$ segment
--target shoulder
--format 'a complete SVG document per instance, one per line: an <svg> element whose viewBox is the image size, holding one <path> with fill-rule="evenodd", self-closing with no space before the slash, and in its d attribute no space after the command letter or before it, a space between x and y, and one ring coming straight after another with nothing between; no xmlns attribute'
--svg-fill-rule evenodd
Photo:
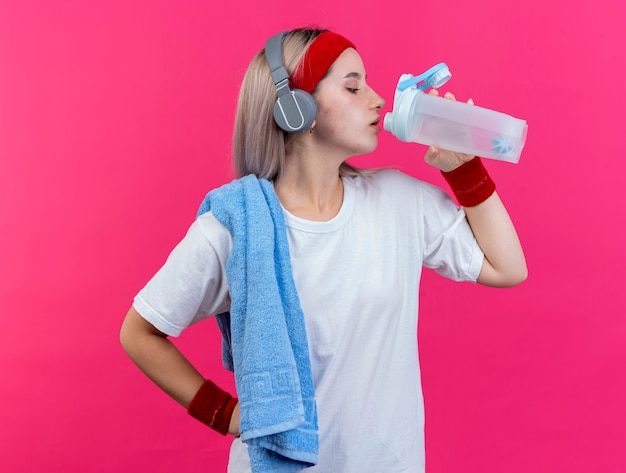
<svg viewBox="0 0 626 473"><path fill-rule="evenodd" d="M232 236L225 226L220 223L211 211L209 211L197 217L196 221L190 227L187 237L195 239L208 244L220 255L227 255L230 251L232 247Z"/></svg>
<svg viewBox="0 0 626 473"><path fill-rule="evenodd" d="M232 240L230 234L224 226L215 218L210 211L198 217L189 227L186 233L170 253L167 261L178 261L182 266L195 265L205 265L210 262L217 260L226 262L232 247Z"/></svg>
<svg viewBox="0 0 626 473"><path fill-rule="evenodd" d="M447 200L448 194L441 188L433 184L421 180L411 176L401 171L393 169L385 169L367 175L351 178L352 183L358 192L376 192L384 195L395 196L406 198L412 196L421 199Z"/></svg>

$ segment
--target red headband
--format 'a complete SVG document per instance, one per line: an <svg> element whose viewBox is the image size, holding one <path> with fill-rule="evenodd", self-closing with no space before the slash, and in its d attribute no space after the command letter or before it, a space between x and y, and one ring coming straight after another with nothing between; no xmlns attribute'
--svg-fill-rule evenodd
<svg viewBox="0 0 626 473"><path fill-rule="evenodd" d="M295 69L290 80L290 85L292 89L301 89L311 94L326 74L331 66L343 51L348 48L356 48L351 42L339 34L329 31L324 31L310 45L301 61Z"/></svg>

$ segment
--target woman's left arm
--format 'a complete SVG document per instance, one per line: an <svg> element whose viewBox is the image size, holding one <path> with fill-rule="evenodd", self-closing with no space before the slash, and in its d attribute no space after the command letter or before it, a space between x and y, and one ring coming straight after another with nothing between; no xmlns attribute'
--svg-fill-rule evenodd
<svg viewBox="0 0 626 473"><path fill-rule="evenodd" d="M471 229L485 257L477 282L486 286L499 287L510 287L522 283L527 277L528 272L523 250L515 228L509 215L484 167L478 158L431 147L426 156L426 161L442 170L443 174L463 207Z"/></svg>
<svg viewBox="0 0 626 473"><path fill-rule="evenodd" d="M441 150L431 146L425 156L425 161L441 170L443 174L451 185L460 202L464 207L468 221L478 243L484 253L485 257L477 282L484 285L495 287L508 287L516 285L526 280L528 273L525 257L516 230L506 209L495 190L495 186L478 160L472 156L445 150ZM444 97L455 101L454 95L448 92ZM431 90L431 95L438 95L437 90ZM471 98L468 103L473 104Z"/></svg>

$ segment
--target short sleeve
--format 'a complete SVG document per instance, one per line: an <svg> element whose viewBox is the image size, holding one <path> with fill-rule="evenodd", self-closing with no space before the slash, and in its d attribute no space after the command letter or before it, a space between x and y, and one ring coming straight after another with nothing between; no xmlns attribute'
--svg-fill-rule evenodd
<svg viewBox="0 0 626 473"><path fill-rule="evenodd" d="M199 217L190 227L187 233L170 254L165 263L136 296L133 305L141 316L165 334L177 337L186 328L195 323L212 315L229 310L230 304L225 268L232 245L232 239L229 233L210 212Z"/></svg>
<svg viewBox="0 0 626 473"><path fill-rule="evenodd" d="M468 223L464 209L457 206L450 196L441 189L433 185L423 184L422 189L424 208L424 238L424 266L433 269L439 274L455 281L476 281L482 267L484 255L478 244Z"/></svg>

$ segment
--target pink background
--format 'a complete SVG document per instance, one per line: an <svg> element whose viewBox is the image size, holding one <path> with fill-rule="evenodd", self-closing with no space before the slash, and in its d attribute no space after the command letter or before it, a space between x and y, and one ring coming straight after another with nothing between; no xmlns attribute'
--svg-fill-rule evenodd
<svg viewBox="0 0 626 473"><path fill-rule="evenodd" d="M626 329L624 296L626 156L624 150L626 7L622 0L422 2L291 2L287 5L272 1L204 2L188 0L4 1L0 2L0 298L2 302L0 356L0 472L182 472L225 471L228 441L188 417L185 411L150 384L123 354L118 341L119 326L136 292L157 269L185 231L206 191L230 179L230 138L238 86L247 63L269 36L283 29L314 23L335 29L353 40L364 58L371 83L390 103L399 73L419 73L439 61L448 62L455 77L444 89L529 121L528 144L518 165L487 161L524 243L531 276L520 288L498 290L452 283L426 271L421 292L420 346L427 413L427 472L564 472L626 472ZM211 321L193 328L176 341L204 373L232 388L232 378L221 369L217 329ZM441 177L422 162L424 146L401 143L383 132L377 152L356 161L368 165L396 165L411 174L444 186Z"/></svg>

